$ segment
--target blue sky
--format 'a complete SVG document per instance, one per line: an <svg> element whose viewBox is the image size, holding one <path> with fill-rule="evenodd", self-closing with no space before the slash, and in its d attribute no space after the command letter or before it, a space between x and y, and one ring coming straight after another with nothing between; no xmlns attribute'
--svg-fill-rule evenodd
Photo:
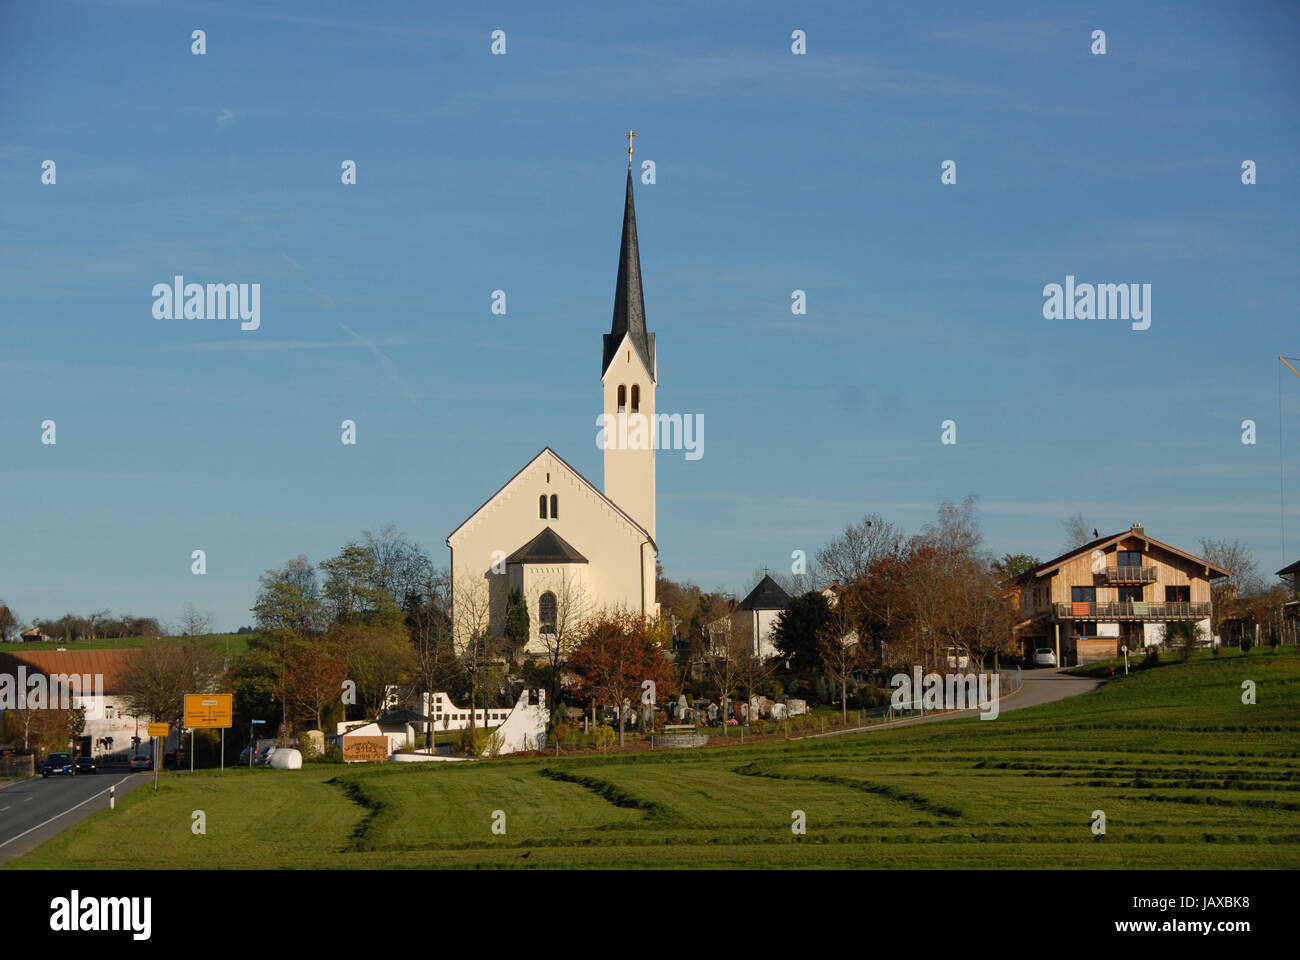
<svg viewBox="0 0 1300 960"><path fill-rule="evenodd" d="M1300 556L1300 381L1282 368L1280 458L1278 354L1296 355L1299 7L1294 4L896 4L882 10L854 4L562 4L24 2L0 1L0 498L0 595L24 620L102 608L172 619L191 601L229 630L248 622L260 572L302 552L319 562L362 531L392 523L446 563L445 536L545 444L601 485L599 359L612 308L629 126L658 180L636 190L648 326L658 335L659 410L705 415L705 457L659 454L658 546L668 576L744 592L756 567L784 567L871 510L915 531L942 500L976 494L989 547L1052 556L1071 512L1107 533L1141 521L1152 536L1191 549L1202 536L1244 539L1267 573ZM155 320L151 287L178 274L191 281L261 283L261 329L243 333L235 320ZM1081 282L1152 284L1151 329L1116 320L1044 320L1042 287L1071 275ZM1279 463L1286 471L1287 550L1281 540ZM342 419L358 422L357 446L339 443ZM190 575L191 550L207 551L208 574ZM791 315L791 290L807 291L808 315ZM507 316L489 313L493 289L508 293ZM939 444L942 420L957 421L957 444ZM191 30L206 30L207 54L191 55ZM807 55L790 53L792 30L807 31ZM357 162L357 185L340 184L340 163ZM1106 30L1107 54L1090 54L1092 30ZM494 29L506 31L507 55L489 54ZM40 444L44 419L57 421L57 445ZM1242 445L1242 420L1257 422L1258 444ZM957 184L940 184L941 162L957 162ZM1257 163L1258 184L1240 183L1244 159ZM57 185L40 183L45 159L57 162Z"/></svg>

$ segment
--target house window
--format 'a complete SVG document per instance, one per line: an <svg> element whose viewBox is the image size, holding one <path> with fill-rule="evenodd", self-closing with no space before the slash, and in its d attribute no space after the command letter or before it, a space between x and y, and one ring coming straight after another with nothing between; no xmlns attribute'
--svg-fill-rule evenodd
<svg viewBox="0 0 1300 960"><path fill-rule="evenodd" d="M1117 554L1117 565L1120 567L1140 567L1142 555L1140 551L1119 551Z"/></svg>
<svg viewBox="0 0 1300 960"><path fill-rule="evenodd" d="M639 385L634 384L631 389L631 412L639 412Z"/></svg>
<svg viewBox="0 0 1300 960"><path fill-rule="evenodd" d="M547 499L545 494L539 495L539 518L543 519L547 519Z"/></svg>
<svg viewBox="0 0 1300 960"><path fill-rule="evenodd" d="M558 495L552 494L550 498L550 513L552 519L558 518Z"/></svg>
<svg viewBox="0 0 1300 960"><path fill-rule="evenodd" d="M1190 602L1190 585L1184 585L1180 586L1165 586L1165 598L1166 602Z"/></svg>
<svg viewBox="0 0 1300 960"><path fill-rule="evenodd" d="M617 391L617 412L622 413L626 411L626 386L622 385L619 385Z"/></svg>
<svg viewBox="0 0 1300 960"><path fill-rule="evenodd" d="M1096 602L1096 587L1076 587L1071 587L1071 600L1074 602Z"/></svg>
<svg viewBox="0 0 1300 960"><path fill-rule="evenodd" d="M1118 589L1118 598L1120 602L1131 602L1143 600L1143 586L1120 586Z"/></svg>
<svg viewBox="0 0 1300 960"><path fill-rule="evenodd" d="M556 624L557 614L555 594L549 591L542 594L539 600L539 635L545 637L554 637L556 633Z"/></svg>

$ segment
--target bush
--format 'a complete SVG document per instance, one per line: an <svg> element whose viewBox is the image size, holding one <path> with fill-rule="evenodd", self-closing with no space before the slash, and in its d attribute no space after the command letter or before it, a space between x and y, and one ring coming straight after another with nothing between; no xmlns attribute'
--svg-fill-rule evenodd
<svg viewBox="0 0 1300 960"><path fill-rule="evenodd" d="M760 718L754 720L750 725L750 730L753 735L761 735L767 732L768 722Z"/></svg>
<svg viewBox="0 0 1300 960"><path fill-rule="evenodd" d="M555 741L561 743L570 742L574 739L575 733L574 728L567 723L561 722L555 726L553 734Z"/></svg>
<svg viewBox="0 0 1300 960"><path fill-rule="evenodd" d="M593 742L596 747L605 748L613 744L616 738L616 734L613 728L609 726L602 725L595 728L593 732Z"/></svg>
<svg viewBox="0 0 1300 960"><path fill-rule="evenodd" d="M479 725L471 729L467 727L455 732L453 740L453 747L457 753L468 756L482 756L488 745L489 736L486 730Z"/></svg>

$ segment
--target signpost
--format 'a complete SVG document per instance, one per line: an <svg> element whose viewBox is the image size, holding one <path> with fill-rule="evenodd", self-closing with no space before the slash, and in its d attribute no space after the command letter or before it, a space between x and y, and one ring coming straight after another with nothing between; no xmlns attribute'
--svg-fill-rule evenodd
<svg viewBox="0 0 1300 960"><path fill-rule="evenodd" d="M165 746L166 739L169 735L170 727L168 723L164 722L150 722L148 725L148 734L152 740L153 748L153 763L155 775L155 780L154 789L157 790L158 782L158 738L162 738Z"/></svg>
<svg viewBox="0 0 1300 960"><path fill-rule="evenodd" d="M224 730L232 726L233 718L233 696L229 694L186 694L184 705L184 724L191 732L191 772L194 768L194 733L197 728L216 728L221 730L221 769L224 770Z"/></svg>

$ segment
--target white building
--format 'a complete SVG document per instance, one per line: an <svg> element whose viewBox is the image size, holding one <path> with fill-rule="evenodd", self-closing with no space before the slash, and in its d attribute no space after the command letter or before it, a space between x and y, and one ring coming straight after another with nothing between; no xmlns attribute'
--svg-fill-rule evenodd
<svg viewBox="0 0 1300 960"><path fill-rule="evenodd" d="M656 489L655 448L650 439L655 421L657 376L656 336L646 330L631 174L629 166L612 326L603 339L601 372L602 422L592 416L593 440L603 422L604 487L603 492L549 447L545 447L447 537L453 581L453 625L458 646L477 633L503 634L510 595L517 591L528 610L529 634L524 653L544 652L546 638L570 629L587 616L605 609L622 609L656 616Z"/></svg>

